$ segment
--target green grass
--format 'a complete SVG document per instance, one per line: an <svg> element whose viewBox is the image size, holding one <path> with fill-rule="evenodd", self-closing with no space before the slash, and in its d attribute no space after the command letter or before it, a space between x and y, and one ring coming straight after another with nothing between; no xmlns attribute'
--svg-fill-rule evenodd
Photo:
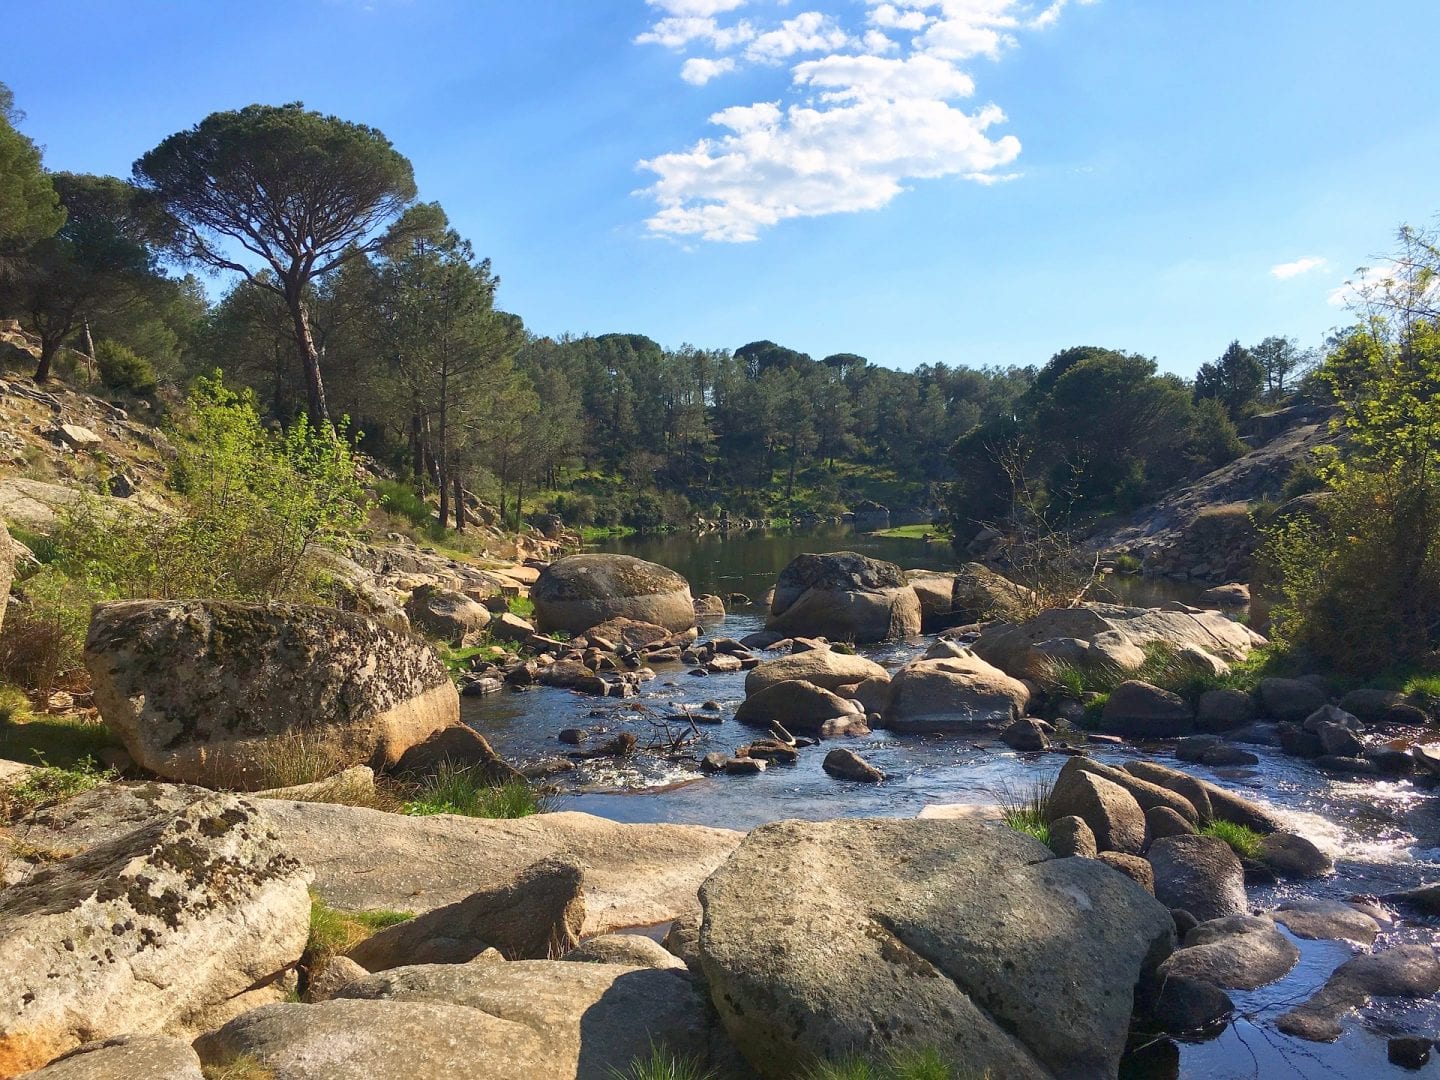
<svg viewBox="0 0 1440 1080"><path fill-rule="evenodd" d="M409 483L396 480L381 480L375 484L375 494L378 502L383 509L407 520L416 528L428 528L436 519L436 513Z"/></svg>
<svg viewBox="0 0 1440 1080"><path fill-rule="evenodd" d="M378 931L410 920L414 917L412 913L381 909L353 912L332 908L312 892L310 929L305 951L306 960L312 964L320 960L345 953Z"/></svg>
<svg viewBox="0 0 1440 1080"><path fill-rule="evenodd" d="M519 818L545 812L549 809L548 801L527 783L519 780L496 786L489 784L479 770L443 762L434 774L419 781L412 795L404 804L404 813L414 816L449 814L479 818L506 819Z"/></svg>
<svg viewBox="0 0 1440 1080"><path fill-rule="evenodd" d="M611 1069L611 1077L615 1080L712 1080L714 1073L704 1068L696 1059L673 1053L662 1044L651 1043L649 1054L637 1059L625 1070Z"/></svg>
<svg viewBox="0 0 1440 1080"><path fill-rule="evenodd" d="M1136 556L1127 552L1115 555L1111 561L1116 573L1128 576L1132 576L1141 573L1143 566L1142 560Z"/></svg>
<svg viewBox="0 0 1440 1080"><path fill-rule="evenodd" d="M221 1063L219 1061L201 1066L201 1074L205 1080L275 1080L275 1071L249 1054L241 1054Z"/></svg>
<svg viewBox="0 0 1440 1080"><path fill-rule="evenodd" d="M1025 787L1018 789L1007 787L1001 789L998 800L1004 823L1013 830L1030 835L1048 846L1050 842L1049 807L1052 785L1041 781L1036 781Z"/></svg>
<svg viewBox="0 0 1440 1080"><path fill-rule="evenodd" d="M921 524L900 526L878 531L870 535L888 538L921 539L929 538L939 541L944 541L950 539L950 531L947 525L940 524Z"/></svg>
<svg viewBox="0 0 1440 1080"><path fill-rule="evenodd" d="M898 1049L886 1059L878 1063L859 1058L851 1058L836 1062L822 1062L813 1066L803 1074L804 1080L960 1080L954 1069L936 1049Z"/></svg>
<svg viewBox="0 0 1440 1080"><path fill-rule="evenodd" d="M72 767L64 768L44 765L13 783L0 788L0 816L9 821L18 820L39 807L64 801L116 778L113 770L101 769L93 759L85 758Z"/></svg>
<svg viewBox="0 0 1440 1080"><path fill-rule="evenodd" d="M535 604L527 597L517 596L509 599L507 603L507 609L510 614L529 620L533 619L535 612Z"/></svg>
<svg viewBox="0 0 1440 1080"><path fill-rule="evenodd" d="M101 723L70 716L52 716L33 713L27 699L12 688L0 688L0 757L26 764L54 766L63 769L76 769L82 762L98 760L103 752L119 745L111 731Z"/></svg>
<svg viewBox="0 0 1440 1080"><path fill-rule="evenodd" d="M1217 837L1226 842L1238 856L1254 859L1259 856L1263 839L1262 835L1249 827L1225 821L1217 820L1203 826L1200 831L1202 835Z"/></svg>

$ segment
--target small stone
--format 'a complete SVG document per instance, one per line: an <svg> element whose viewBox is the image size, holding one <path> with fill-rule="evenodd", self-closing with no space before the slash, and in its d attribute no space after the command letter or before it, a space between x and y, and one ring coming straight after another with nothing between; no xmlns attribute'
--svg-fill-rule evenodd
<svg viewBox="0 0 1440 1080"><path fill-rule="evenodd" d="M1000 740L1012 749L1022 752L1042 751L1049 748L1049 740L1041 727L1040 722L1032 718L1022 718L1013 722L1000 733Z"/></svg>
<svg viewBox="0 0 1440 1080"><path fill-rule="evenodd" d="M729 775L754 775L764 772L767 764L764 760L745 758L735 758L726 760L722 770Z"/></svg>
<svg viewBox="0 0 1440 1080"><path fill-rule="evenodd" d="M1417 1036L1401 1036L1389 1039L1387 1046L1387 1057L1389 1062L1400 1067L1414 1070L1422 1068L1428 1063L1433 1045L1432 1040Z"/></svg>
<svg viewBox="0 0 1440 1080"><path fill-rule="evenodd" d="M580 745L588 738L588 732L583 729L575 728L567 728L561 730L557 735L558 741L564 744L571 745Z"/></svg>
<svg viewBox="0 0 1440 1080"><path fill-rule="evenodd" d="M829 751L823 763L824 772L837 778L872 783L877 783L885 779L884 773L850 750L841 748Z"/></svg>

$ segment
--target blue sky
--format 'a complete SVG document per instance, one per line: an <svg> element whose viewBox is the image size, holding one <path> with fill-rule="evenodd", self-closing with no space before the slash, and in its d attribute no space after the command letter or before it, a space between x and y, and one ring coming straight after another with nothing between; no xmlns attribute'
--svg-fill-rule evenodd
<svg viewBox="0 0 1440 1080"><path fill-rule="evenodd" d="M50 168L125 174L141 152L214 110L293 100L381 128L414 163L423 198L437 200L502 277L501 302L538 333L640 331L668 345L731 347L766 337L819 356L849 350L886 365L1036 363L1068 344L1100 344L1143 352L1187 376L1229 343L1284 332L1312 345L1349 317L1333 296L1352 271L1386 249L1399 222L1429 223L1440 208L1440 88L1430 74L1440 21L1436 0L864 0L129 0L0 0L43 48L9 50L0 78L11 86Z"/></svg>

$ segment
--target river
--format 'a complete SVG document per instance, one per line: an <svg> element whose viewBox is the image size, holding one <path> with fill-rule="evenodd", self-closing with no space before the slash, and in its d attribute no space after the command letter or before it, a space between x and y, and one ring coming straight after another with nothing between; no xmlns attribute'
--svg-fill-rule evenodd
<svg viewBox="0 0 1440 1080"><path fill-rule="evenodd" d="M728 721L698 727L702 739L690 761L671 762L650 754L584 763L558 781L553 809L580 810L621 821L690 823L744 829L782 818L821 819L844 816L914 816L929 804L989 804L1053 779L1064 759L1056 754L1018 754L994 740L895 736L883 731L843 742L886 773L886 783L872 786L839 781L822 772L822 750L803 751L796 766L775 766L754 777L704 777L694 765L706 751L733 751L758 733ZM1185 769L1276 807L1338 861L1336 875L1318 882L1250 888L1252 907L1269 907L1291 896L1345 897L1389 892L1440 878L1440 799L1401 781L1336 779L1266 746L1248 746L1262 759L1257 767L1217 769L1188 764ZM1243 1015L1214 1040L1180 1046L1181 1076L1206 1078L1367 1077L1393 1071L1385 1058L1384 1031L1440 1031L1440 1007L1390 1004L1373 1009L1334 1046L1317 1046L1282 1035L1265 1021L1317 987L1349 949L1335 942L1298 942L1305 957L1295 975L1257 992L1232 994ZM744 674L696 676L675 664L655 667L657 677L630 700L595 699L548 687L463 700L465 720L484 733L500 753L520 763L564 755L555 735L564 728L583 728L595 734L632 730L643 745L688 727L664 719L715 702L727 718L744 698ZM761 596L796 553L853 550L910 567L949 569L961 561L946 543L857 535L841 527L805 532L773 531L619 538L598 549L634 555L671 567L691 581L693 592ZM1196 586L1142 579L1106 579L1116 598L1139 604L1194 599ZM764 611L740 606L704 632L738 638L763 627ZM893 670L919 655L928 642L863 646L860 652ZM1094 756L1113 765L1138 756L1171 757L1164 745L1105 749ZM1386 934L1386 941L1433 940L1434 920L1414 920ZM1128 1076L1176 1075L1144 1072L1138 1058Z"/></svg>

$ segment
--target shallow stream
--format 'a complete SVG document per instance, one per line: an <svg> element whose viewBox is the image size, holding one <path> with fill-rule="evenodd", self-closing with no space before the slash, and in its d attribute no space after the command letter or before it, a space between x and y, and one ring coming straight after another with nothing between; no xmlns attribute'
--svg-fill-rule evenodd
<svg viewBox="0 0 1440 1080"><path fill-rule="evenodd" d="M464 716L506 757L519 763L565 755L555 736L564 728L635 732L642 746L690 727L664 718L701 711L706 701L720 704L723 723L696 725L701 737L688 761L667 761L650 754L585 762L559 778L554 807L630 822L676 822L745 829L782 818L821 819L845 816L913 816L931 804L993 804L1052 780L1065 759L1057 754L1020 754L993 740L891 735L883 730L863 738L838 740L887 773L886 783L873 786L833 779L822 771L823 748L802 751L797 765L772 767L756 777L702 776L695 765L706 751L731 751L760 734L729 719L744 697L744 673L692 676L684 665L656 665L657 678L629 700L597 699L547 687L464 700ZM1345 897L1391 892L1440 878L1440 797L1401 781L1333 778L1275 749L1251 745L1261 764L1240 769L1184 765L1188 771L1274 806L1337 860L1337 874L1319 881L1249 889L1252 908L1270 907L1291 896ZM1317 1045L1285 1036L1266 1023L1317 988L1351 949L1342 943L1298 941L1304 956L1295 974L1267 988L1232 994L1241 1016L1213 1041L1180 1046L1180 1076L1200 1078L1345 1077L1440 1075L1440 1064L1407 1074L1386 1061L1385 1033L1440 1035L1440 1005L1388 1004L1370 1010L1334 1045ZM834 528L823 532L678 535L617 540L604 548L668 565L690 580L693 592L761 596L795 554L850 549L910 567L945 569L960 561L947 544L864 536ZM1195 597L1195 586L1122 578L1114 586L1122 598L1140 605ZM706 635L739 638L763 627L763 611L742 608L702 629ZM861 653L894 670L921 653L929 641L861 647ZM1412 918L1384 934L1379 945L1436 939L1437 921ZM1169 747L1106 747L1094 757L1113 764L1142 755L1174 764ZM1160 1070L1152 1073L1138 1057L1128 1076L1175 1076L1172 1048L1157 1048Z"/></svg>

